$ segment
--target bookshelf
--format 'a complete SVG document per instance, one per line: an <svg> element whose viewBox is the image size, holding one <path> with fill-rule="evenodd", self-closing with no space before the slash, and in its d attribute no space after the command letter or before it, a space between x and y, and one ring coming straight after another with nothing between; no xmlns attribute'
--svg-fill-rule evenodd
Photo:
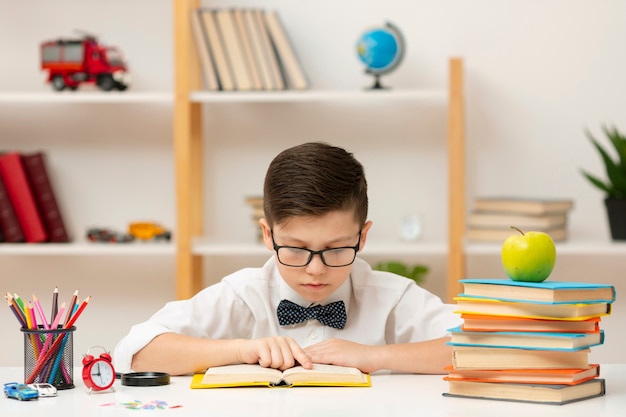
<svg viewBox="0 0 626 417"><path fill-rule="evenodd" d="M465 170L463 74L463 64L461 59L455 58L449 60L449 81L447 90L406 90L398 89L378 92L322 90L263 92L242 93L238 92L214 93L202 91L201 73L190 28L189 17L192 10L202 5L198 0L174 1L174 11L175 87L174 116L174 141L177 213L176 230L176 296L180 299L189 298L203 287L203 256L250 256L267 254L267 250L259 244L241 244L216 241L204 236L204 227L203 142L210 133L203 123L203 105L217 105L224 103L300 103L377 100L403 101L412 106L427 106L434 101L443 101L447 108L447 142L448 236L446 242L423 242L413 244L371 245L364 250L364 254L377 255L402 254L431 254L447 256L447 274L446 291L449 299L458 292L458 279L464 277L464 262L463 242L465 207L464 178Z"/></svg>

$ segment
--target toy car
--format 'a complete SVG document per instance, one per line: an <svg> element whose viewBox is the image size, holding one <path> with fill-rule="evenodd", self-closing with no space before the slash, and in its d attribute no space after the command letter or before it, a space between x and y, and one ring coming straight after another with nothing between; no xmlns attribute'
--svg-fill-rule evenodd
<svg viewBox="0 0 626 417"><path fill-rule="evenodd" d="M171 238L171 232L167 230L163 227L156 223L152 222L133 222L129 225L128 232L129 234L140 240L164 240L169 241Z"/></svg>
<svg viewBox="0 0 626 417"><path fill-rule="evenodd" d="M57 388L52 385L48 383L35 383L31 384L28 384L28 386L38 391L39 397L52 397L57 395Z"/></svg>
<svg viewBox="0 0 626 417"><path fill-rule="evenodd" d="M115 232L111 230L104 228L89 228L86 235L88 241L95 242L124 243L130 242L134 240L134 236L128 234Z"/></svg>
<svg viewBox="0 0 626 417"><path fill-rule="evenodd" d="M22 384L15 382L4 383L4 392L7 397L16 399L22 401L34 399L39 399L39 394L37 390L32 388L25 384Z"/></svg>

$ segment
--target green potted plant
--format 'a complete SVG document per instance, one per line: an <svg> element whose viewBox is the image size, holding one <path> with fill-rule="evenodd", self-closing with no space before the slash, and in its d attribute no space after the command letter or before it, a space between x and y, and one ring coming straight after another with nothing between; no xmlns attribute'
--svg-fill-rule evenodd
<svg viewBox="0 0 626 417"><path fill-rule="evenodd" d="M602 128L605 134L610 141L617 157L611 156L607 150L593 137L589 131L585 131L587 136L599 153L604 164L607 178L606 180L602 180L582 169L582 174L595 186L605 193L605 204L607 211L611 234L613 240L626 240L626 137L618 131L616 127L610 128L603 126Z"/></svg>
<svg viewBox="0 0 626 417"><path fill-rule="evenodd" d="M414 280L418 284L422 284L429 269L426 265L414 265L410 266L400 261L392 260L390 261L381 261L376 264L373 269L381 271L391 272Z"/></svg>

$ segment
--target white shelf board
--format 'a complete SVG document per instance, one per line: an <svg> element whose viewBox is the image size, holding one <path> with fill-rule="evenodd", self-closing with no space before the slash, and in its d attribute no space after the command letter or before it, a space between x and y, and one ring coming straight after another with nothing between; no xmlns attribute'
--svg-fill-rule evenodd
<svg viewBox="0 0 626 417"><path fill-rule="evenodd" d="M22 243L16 244L0 243L0 256L108 256L151 256L155 255L159 256L164 255L171 256L175 255L175 247L173 243L155 242L107 243L75 242L77 243Z"/></svg>
<svg viewBox="0 0 626 417"><path fill-rule="evenodd" d="M194 255L217 256L246 256L271 255L271 252L263 245L259 243L216 242L206 238L195 238L192 244L192 252ZM408 243L380 243L368 242L362 252L362 256L386 256L443 255L447 255L447 247L445 243L428 243L424 242Z"/></svg>
<svg viewBox="0 0 626 417"><path fill-rule="evenodd" d="M597 240L571 240L564 242L556 242L557 255L578 255L582 256L587 255L619 255L626 256L626 242L601 241ZM466 255L500 255L502 245L498 243L487 243L467 242L465 245Z"/></svg>
<svg viewBox="0 0 626 417"><path fill-rule="evenodd" d="M234 103L255 102L315 102L344 100L349 101L364 101L368 100L377 101L388 99L393 100L403 99L420 100L428 102L437 101L443 101L447 99L447 94L446 90L404 89L392 89L388 90L291 90L279 91L229 92L219 91L215 92L205 91L195 91L190 93L190 101L201 103L221 103L230 102Z"/></svg>
<svg viewBox="0 0 626 417"><path fill-rule="evenodd" d="M40 103L145 103L173 103L173 94L170 92L154 92L112 91L108 92L100 91L65 91L61 92L49 91L43 91L41 92L4 92L0 93L0 103L14 104L19 103L35 104Z"/></svg>

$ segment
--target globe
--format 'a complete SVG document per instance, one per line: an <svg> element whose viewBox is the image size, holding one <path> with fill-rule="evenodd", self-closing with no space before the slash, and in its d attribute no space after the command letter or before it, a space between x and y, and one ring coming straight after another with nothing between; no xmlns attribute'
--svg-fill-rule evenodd
<svg viewBox="0 0 626 417"><path fill-rule="evenodd" d="M387 22L384 26L371 29L364 32L360 37L357 44L357 51L359 59L365 66L365 72L374 76L374 84L369 88L376 89L384 88L380 82L380 76L391 72L397 68L401 62L404 56L404 39L400 30L393 24Z"/></svg>

